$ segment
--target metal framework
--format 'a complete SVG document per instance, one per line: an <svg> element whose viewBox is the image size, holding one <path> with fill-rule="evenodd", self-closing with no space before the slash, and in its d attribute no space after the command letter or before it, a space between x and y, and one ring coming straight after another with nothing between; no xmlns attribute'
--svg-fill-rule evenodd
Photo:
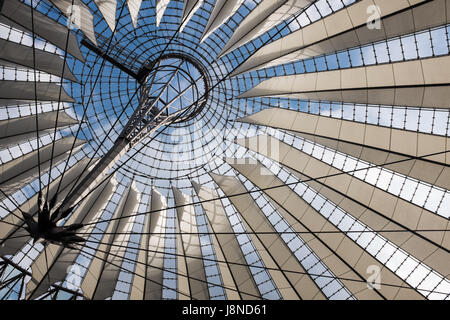
<svg viewBox="0 0 450 320"><path fill-rule="evenodd" d="M145 72L139 71L138 74L145 74L145 81L136 76L136 80L141 84L139 91L139 104L120 133L114 144L89 173L63 201L61 212L69 209L85 194L91 190L125 154L137 144L164 127L172 124L186 122L196 117L203 110L209 95L208 79L202 67L195 61L187 56L179 54L163 55L158 61L147 62L141 69L148 70ZM117 61L102 54L103 58L127 73L129 69L120 65ZM191 91L192 101L186 102L181 101L184 95ZM198 74L197 79L193 78L188 72L196 70ZM163 88L155 88L157 81L164 82ZM184 86L179 85L183 81L188 82ZM181 67L188 64L186 70ZM174 86L173 82L177 82L178 86ZM61 216L57 219L65 218L67 216ZM167 92L171 88L171 95ZM94 48L94 52L100 52ZM167 98L171 100L163 100Z"/></svg>

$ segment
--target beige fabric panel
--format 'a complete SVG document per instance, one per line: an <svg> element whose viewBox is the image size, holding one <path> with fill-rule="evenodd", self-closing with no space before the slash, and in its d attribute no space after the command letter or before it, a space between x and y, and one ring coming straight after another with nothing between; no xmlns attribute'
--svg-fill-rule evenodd
<svg viewBox="0 0 450 320"><path fill-rule="evenodd" d="M189 277L188 266L186 263L186 259L184 258L183 245L181 238L177 237L176 241L177 249L177 276L176 274L177 279L178 299L181 300L191 300L192 298L190 287L190 281Z"/></svg>
<svg viewBox="0 0 450 320"><path fill-rule="evenodd" d="M15 176L18 172L22 172L27 171L33 168L37 165L38 153L38 149L30 152L12 160L5 163L0 166L0 183L4 183ZM69 137L56 140L54 144L55 154L58 155L67 151L71 149L71 147L74 142L78 145L81 145L85 141L77 139L73 136L69 136ZM53 143L51 143L39 148L39 152L41 163L45 162L51 159L52 153L52 149Z"/></svg>
<svg viewBox="0 0 450 320"><path fill-rule="evenodd" d="M31 107L35 106L35 101L16 99L0 99L0 106L2 107L15 106L22 105L31 106ZM42 104L46 104L46 102L39 102L38 100L38 106L41 106ZM0 15L0 19L1 21L1 17Z"/></svg>
<svg viewBox="0 0 450 320"><path fill-rule="evenodd" d="M144 300L162 300L162 294L163 273L164 263L165 237L160 234L165 232L167 212L167 199L160 194L156 189L153 188L151 198L151 211L156 211L151 213L149 217L150 223L150 233L148 245L147 262L145 293ZM156 233L153 236L152 233Z"/></svg>
<svg viewBox="0 0 450 320"><path fill-rule="evenodd" d="M412 160L407 157L399 155L382 150L342 141L335 140L323 137L319 137L309 134L295 132L292 133L302 138L312 141L329 148L336 150L354 157L402 174L428 183L442 188L450 190L450 167L418 159ZM370 134L370 138L376 143L381 144L384 137ZM383 133L388 136L391 133L388 127ZM378 130L372 127L368 127L368 134L373 129ZM391 164L383 165L386 163L393 163ZM392 162L403 161L396 163Z"/></svg>
<svg viewBox="0 0 450 320"><path fill-rule="evenodd" d="M75 212L68 220L67 224L92 223L100 219L102 211L106 206L110 199L114 191L117 186L117 182L112 175L110 178L106 180L95 190L80 203ZM83 227L82 232L86 232L87 227Z"/></svg>
<svg viewBox="0 0 450 320"><path fill-rule="evenodd" d="M0 121L0 136L2 140L9 137L16 137L22 135L22 134L33 133L36 138L36 115L27 116L5 120ZM48 129L54 129L56 123L57 111L50 111L52 112L39 113L37 117L38 118L39 130L40 131ZM77 120L71 117L63 111L59 113L57 127L63 127L78 124Z"/></svg>
<svg viewBox="0 0 450 320"><path fill-rule="evenodd" d="M229 267L227 263L223 262L217 262L220 272L221 277L224 285L224 289L226 296L228 300L241 300L242 298L239 294L237 289L232 275L232 271ZM218 261L226 261L225 255L219 245L218 241L215 237L211 237L211 242L214 248L216 257Z"/></svg>
<svg viewBox="0 0 450 320"><path fill-rule="evenodd" d="M150 219L147 214L145 217L145 222L142 230L143 234L141 235L139 249L134 272L133 279L131 286L129 300L144 300L145 293L146 271L146 267L148 251L149 236L150 236L147 232L149 229L150 223ZM148 211L150 211L150 205L147 206Z"/></svg>
<svg viewBox="0 0 450 320"><path fill-rule="evenodd" d="M211 240L215 253L217 260L223 262L217 262L218 267L224 284L226 284L224 289L228 300L237 300L241 299L236 287L231 271L227 263L224 262L225 258L224 254L221 249L217 240L214 236L210 236ZM215 190L204 188L192 181L192 185L193 185L200 199L212 199L217 198L217 194ZM216 210L221 210L220 207L215 206L221 206L220 202L213 203L205 202L203 205L204 211L209 210L213 212Z"/></svg>
<svg viewBox="0 0 450 320"><path fill-rule="evenodd" d="M25 186L30 183L39 176L37 166L27 171L21 173L12 178L3 184L0 188L4 188L4 193L8 196L19 190ZM57 155L59 154L55 154L53 158L53 166L57 165L61 162L67 159L68 155L69 155L69 151L68 151ZM50 160L40 164L41 172L45 172L49 170L51 161ZM83 144L73 149L73 154L77 152L81 149L84 144ZM4 197L4 195L0 193L0 199Z"/></svg>
<svg viewBox="0 0 450 320"><path fill-rule="evenodd" d="M277 96L301 99L308 99L334 101L343 101L357 103L417 106L443 108L450 108L450 104L447 99L449 84L450 56L439 57L400 62L327 71L316 72L276 77L264 81L238 97L243 98L265 96ZM437 93L439 97L434 97Z"/></svg>
<svg viewBox="0 0 450 320"><path fill-rule="evenodd" d="M116 16L117 0L94 0L95 3L99 9L108 25L111 31L115 31Z"/></svg>
<svg viewBox="0 0 450 320"><path fill-rule="evenodd" d="M148 243L148 235L144 233L141 237L141 241L137 261L134 272L133 281L131 286L129 300L144 300L145 280L146 259L147 251L146 243ZM148 224L145 225L145 230L147 230Z"/></svg>
<svg viewBox="0 0 450 320"><path fill-rule="evenodd" d="M125 211L123 210L130 193L131 186L129 186L120 200L112 216L113 220L109 222L108 226L96 250L95 256L92 259L88 268L85 276L81 284L81 288L85 297L88 299L102 299L103 292L101 291L106 291L105 287L112 285L108 282L102 284L100 280L105 269L106 264L105 260L108 258L110 250L114 250L111 245L115 237L113 233L117 232L121 219L117 220L117 218L124 216ZM92 247L94 246L91 242L86 245ZM111 260L107 261L111 264Z"/></svg>
<svg viewBox="0 0 450 320"><path fill-rule="evenodd" d="M164 236L158 234L150 235L153 233L159 233L164 231L165 220L166 211L161 211L153 212L150 214L145 216L145 220L143 232L140 241L139 251L132 284L131 289L130 296L130 300L158 299L162 299L162 286L155 283L152 283L146 280L147 276L147 257L152 261L153 265L159 268L163 268ZM168 206L162 202L163 198L156 190L152 190L152 198L147 207L147 211L159 210ZM150 271L152 274L158 277L150 279L161 284L162 284L163 275L162 270L156 269ZM150 283L153 286L154 290L149 292L146 298L145 294L146 290L146 282ZM152 248L149 247L151 243Z"/></svg>
<svg viewBox="0 0 450 320"><path fill-rule="evenodd" d="M246 300L260 299L261 296L248 266L242 265L247 263L244 257L240 246L234 234L229 234L233 231L225 211L219 199L202 203L202 205L208 219L209 227L210 231L216 233L227 233L225 234L216 234L211 236L214 247L218 260L225 261L228 263L219 263L222 277L225 286L237 289L240 299ZM218 199L217 191L192 183L201 202L205 200ZM235 295L231 289L226 291L228 299L236 299ZM236 264L227 264L229 263L238 263ZM227 268L230 274L228 276ZM223 254L223 259L220 258Z"/></svg>
<svg viewBox="0 0 450 320"><path fill-rule="evenodd" d="M96 45L97 45L96 37L94 29L94 18L90 11L89 7L80 0L48 0L52 3L65 15L69 17L72 11L71 9L72 3L78 8L80 9L80 18L79 29L83 32L86 37Z"/></svg>
<svg viewBox="0 0 450 320"><path fill-rule="evenodd" d="M113 168L115 164L119 161L121 157L127 153L128 149L128 141L125 139L117 139L113 146L107 152L99 161L96 166L92 166L93 173L86 178L83 182L83 186L81 184L73 191L68 199L66 199L65 207L69 207L76 203L80 199L86 196L97 184L102 182L108 174L109 170Z"/></svg>
<svg viewBox="0 0 450 320"><path fill-rule="evenodd" d="M56 245L50 244L46 248L49 267L48 274L45 259L45 254L43 250L39 256L38 256L32 266L33 279L28 282L26 286L26 290L25 299L35 299L49 290L49 279L52 284L65 279L68 274L68 272L78 256L79 252L74 250L66 249Z"/></svg>
<svg viewBox="0 0 450 320"><path fill-rule="evenodd" d="M249 59L233 72L232 76L248 71L255 70L275 65L279 65L301 59L303 56L308 57L316 52L329 52L337 50L339 48L346 48L382 39L391 34L396 34L391 30L398 27L392 23L399 21L391 17L385 25L382 19L382 28L371 30L367 28L367 22L371 14L368 13L368 8L372 6L379 6L381 17L382 18L392 15L397 18L398 14L405 25L409 26L408 16L404 17L402 11L414 5L426 2L426 0L403 0L399 1L377 0L362 0L351 5L311 24L304 27L261 48ZM336 41L329 41L327 40L335 37ZM441 21L439 16L434 19Z"/></svg>
<svg viewBox="0 0 450 320"><path fill-rule="evenodd" d="M210 16L207 24L204 30L201 41L202 42L233 15L240 6L244 0L216 0L213 10Z"/></svg>
<svg viewBox="0 0 450 320"><path fill-rule="evenodd" d="M0 60L5 62L15 64L29 68L39 70L56 76L61 77L64 67L64 78L76 82L77 80L71 71L69 67L59 55L41 50L35 49L33 53L33 48L28 46L23 45L2 39L0 39Z"/></svg>
<svg viewBox="0 0 450 320"><path fill-rule="evenodd" d="M450 152L444 153L442 152L446 150L450 150L450 138L422 133L382 127L350 121L321 116L279 108L271 108L259 112L253 115L240 119L240 121L259 125L263 125L281 129L289 130L300 133L310 134L374 148L381 149L409 157L421 157L425 160L429 160L446 165L450 164ZM424 157L436 153L440 154Z"/></svg>
<svg viewBox="0 0 450 320"><path fill-rule="evenodd" d="M449 231L435 232L416 232L427 239L409 232L394 233L386 232L381 234L395 244L433 269L445 276L450 275L450 252L450 243L444 243L445 238L450 232L450 224L448 220L429 211L416 206L409 202L394 196L359 179L334 168L325 163L278 140L281 150L287 150L281 153L279 160L285 167L296 170L292 172L302 180L321 177L334 174L340 174L320 180L321 183L310 181L306 183L348 212L354 217L367 225L374 230L403 230L407 228L411 230L427 230L432 229ZM253 146L251 140L257 138L251 138L245 142L239 141L242 145ZM445 247L447 251L426 240L429 239L438 245ZM271 157L268 153L262 154ZM392 223L389 219L399 224Z"/></svg>
<svg viewBox="0 0 450 320"><path fill-rule="evenodd" d="M224 47L219 55L220 56L224 55L232 51L258 37L271 29L281 22L291 17L299 11L314 2L313 0L263 0L256 8L249 13L239 25L228 42Z"/></svg>
<svg viewBox="0 0 450 320"><path fill-rule="evenodd" d="M35 101L35 98L40 101L51 101L72 102L76 102L73 98L68 95L64 88L59 85L55 83L40 82L36 82L36 96L35 93L35 89L34 82L20 81L0 80L0 98L7 99L21 99L31 101ZM60 95L60 90L61 92L61 98Z"/></svg>
<svg viewBox="0 0 450 320"><path fill-rule="evenodd" d="M344 234L300 197L291 190L288 186L277 188L264 191L272 200L288 212L310 230L315 231L332 231L332 233L324 233L316 234L316 237L325 243L334 252L344 260L361 275L366 275L369 266L373 265L380 268L382 282L411 289L401 289L391 286L385 286L381 285L379 292L388 299L422 299L424 298L401 279L354 242L348 236ZM233 164L233 167L247 177L250 181L261 189L285 184L259 163L255 165L248 165ZM261 174L264 170L265 174Z"/></svg>
<svg viewBox="0 0 450 320"><path fill-rule="evenodd" d="M170 2L170 0L156 0L156 26L159 27L161 21L164 15L164 13L168 6Z"/></svg>
<svg viewBox="0 0 450 320"><path fill-rule="evenodd" d="M99 300L103 300L113 295L121 269L127 249L133 227L136 220L136 216L128 217L137 213L137 211L140 199L140 193L133 181L128 190L125 201L120 204L122 205L116 209L120 211L122 219L118 221L117 229L113 232L118 233L115 235L107 257L108 263L105 264L93 299Z"/></svg>
<svg viewBox="0 0 450 320"><path fill-rule="evenodd" d="M198 7L199 3L201 4L202 0L183 0L184 3L182 15L182 19L181 20L183 24L186 24L195 12Z"/></svg>
<svg viewBox="0 0 450 320"><path fill-rule="evenodd" d="M403 87L376 89L378 88L362 89L351 89L328 91L312 91L299 93L275 95L273 96L295 99L304 99L311 100L340 102L381 105L390 105L416 107L421 107L449 109L448 99L450 98L449 90L449 86L421 86L419 87Z"/></svg>
<svg viewBox="0 0 450 320"><path fill-rule="evenodd" d="M113 194L117 187L118 183L114 175L107 180L98 188L91 193L88 197L93 200L83 201L78 208L82 208L84 217L83 220L89 223L93 223L101 219L103 212L110 200ZM90 224L83 227L80 231L86 234L90 234L95 229L96 225L94 224ZM91 206L91 201L93 203Z"/></svg>
<svg viewBox="0 0 450 320"><path fill-rule="evenodd" d="M31 268L32 270L32 279L26 284L25 295L26 298L30 298L32 294L36 297L45 292L46 292L49 287L49 284L46 277L48 269L52 267L53 264L63 250L62 246L54 244L49 244L48 246L44 247L43 251L39 254L33 263ZM41 281L45 282L45 287L41 286L40 294L33 294L33 293L37 286Z"/></svg>
<svg viewBox="0 0 450 320"><path fill-rule="evenodd" d="M300 297L289 283L286 278L280 270L275 270L277 267L274 262L274 260L266 249L262 242L254 235L249 235L249 236L255 247L265 266L269 268L275 268L270 270L267 270L274 282L275 286L278 290L283 300L299 300ZM310 291L309 281L305 279L300 279L294 274L299 270L295 270L296 272L292 273L288 273L290 279L298 280L297 285L299 287L305 286L307 294L313 294ZM287 267L291 268L292 265L296 265L295 257L291 256L286 260L284 260L285 256L282 256L283 263L287 269ZM245 228L249 229L251 227L245 222L243 222ZM326 299L321 297L315 297L316 300L321 300ZM281 245L279 239L276 244L272 246Z"/></svg>
<svg viewBox="0 0 450 320"><path fill-rule="evenodd" d="M450 4L449 0L435 0L405 11L401 12L386 18L381 7L381 12L383 17L380 21L381 25L381 29L370 29L365 25L359 27L353 30L345 32L328 39L314 43L274 61L264 64L264 67L272 66L316 56L349 48L368 44L402 35L409 34L438 26L444 25L449 22L449 18L446 8ZM331 27L339 23L339 15L335 16L336 21L329 21L327 27Z"/></svg>
<svg viewBox="0 0 450 320"><path fill-rule="evenodd" d="M295 300L300 298L310 300L321 300L326 298L316 284L311 278L278 234L262 234L258 235L253 233L249 235L253 241L266 267L270 268L279 269L278 271L268 270L271 275L276 287L282 289L283 299ZM256 233L275 232L276 231L249 194L229 198L242 217L249 231ZM233 177L220 176L211 174L214 180L226 195L245 193L246 189L238 179ZM299 274L282 272L283 269L296 270Z"/></svg>
<svg viewBox="0 0 450 320"><path fill-rule="evenodd" d="M50 270L46 275L42 275L40 272L35 275L35 269L34 264L32 268L33 270L33 278L38 277L40 278L40 284L36 288L36 284L31 281L27 283L27 293L26 298L34 299L48 291L49 285L47 278L50 278L50 282L53 284L57 282L62 281L65 279L78 256L80 252L73 250L61 248L58 248L57 254L51 253L47 251L47 255L49 259L49 265L52 261L53 265L50 266ZM45 259L44 253L40 253L42 254L36 259ZM55 258L57 259L55 263Z"/></svg>
<svg viewBox="0 0 450 320"><path fill-rule="evenodd" d="M40 167L38 169L38 151L36 150L22 156L6 163L0 166L0 188L5 191L6 194L11 194L29 183L39 176L39 169L43 172L46 172L49 168L53 150L53 167L62 160L67 158L69 152L72 148L73 143L75 142L74 147L77 148L84 145L85 141L77 139L71 136L57 140L54 144L54 150L53 147L53 142L39 149ZM0 198L4 198L1 194Z"/></svg>
<svg viewBox="0 0 450 320"><path fill-rule="evenodd" d="M446 7L450 4L449 0L435 0L411 9L399 13L392 16L382 18L380 21L380 28L370 29L365 25L332 37L332 38L313 44L295 52L287 55L274 62L269 62L265 67L282 63L282 61L294 61L346 49L396 37L401 35L405 35L431 28L443 25L449 22ZM339 21L329 21L329 28ZM338 15L334 19L339 20ZM383 8L381 12L383 16Z"/></svg>
<svg viewBox="0 0 450 320"><path fill-rule="evenodd" d="M203 0L184 0L184 4L181 22L182 23L180 27L179 32L183 32L184 29L187 24L197 11L203 3Z"/></svg>
<svg viewBox="0 0 450 320"><path fill-rule="evenodd" d="M139 13L141 5L143 0L127 0L128 9L130 13L131 19L134 27L136 28L137 26Z"/></svg>
<svg viewBox="0 0 450 320"><path fill-rule="evenodd" d="M366 283L362 281L361 275L357 274L350 268L332 251L321 242L318 239L313 233L306 233L310 231L291 217L291 215L269 198L268 200L272 203L278 212L283 216L296 232L299 232L302 239L328 268L338 277L343 278L339 280L351 291L355 298L364 300L366 299L375 300L382 299L382 296L375 291L368 288ZM298 269L293 265L288 268L284 268L284 270L292 270L297 271ZM366 274L362 274L363 277Z"/></svg>
<svg viewBox="0 0 450 320"><path fill-rule="evenodd" d="M58 195L58 199L57 206L61 201L68 193L79 176L87 164L90 159L85 158L76 163L73 167L66 171ZM22 228L23 222L10 213L2 220L8 223L0 223L0 238L4 239L12 235L17 236L28 235L28 233ZM6 246L0 246L0 255L14 254L23 247L28 240L25 236L21 238L8 239L3 242ZM37 210L37 201L38 195L36 194L23 204L20 207L20 209L14 210L14 214L20 217L22 215L20 210L35 215ZM49 194L48 198L51 199L54 195L61 179L59 176L56 180L50 183ZM89 174L86 171L83 175Z"/></svg>
<svg viewBox="0 0 450 320"><path fill-rule="evenodd" d="M74 57L83 62L85 61L80 50L76 36L65 26L58 23L50 18L35 10L33 15L34 17L34 30L35 34L44 39L47 40L59 48L65 50L67 37L69 34L69 39L67 45L67 52ZM20 2L17 0L9 0L7 1L3 1L3 5L1 9L0 22L31 34L33 29L32 24L31 11L29 6Z"/></svg>
<svg viewBox="0 0 450 320"><path fill-rule="evenodd" d="M368 288L365 278L360 278L368 276L365 273L360 275L354 271L339 258L334 251L331 250L326 246L312 233L296 220L285 210L274 202L272 199L268 199L277 210L286 220L292 227L295 231L299 233L305 242L318 257L330 270L335 276L339 277L342 283L354 296L357 300L381 300L384 298L374 290Z"/></svg>
<svg viewBox="0 0 450 320"><path fill-rule="evenodd" d="M5 149L10 147L17 146L17 145L31 140L36 139L36 132L28 132L30 133L19 134L19 135L2 138L0 138L0 149ZM38 132L42 136L54 133L54 129L45 129ZM58 130L62 130L67 128L69 127L59 127Z"/></svg>
<svg viewBox="0 0 450 320"><path fill-rule="evenodd" d="M178 226L177 230L182 234L177 236L177 237L181 245L177 248L178 254L184 255L184 257L178 257L178 264L184 265L190 279L186 279L189 283L188 290L186 294L197 300L209 300L209 293L204 264L201 259L203 258L197 224L195 209L193 205L186 206L192 202L191 197L184 194L176 188L172 188L174 196L177 215ZM179 280L184 277L178 276ZM197 279L202 281L195 280Z"/></svg>
<svg viewBox="0 0 450 320"><path fill-rule="evenodd" d="M44 251L37 257L31 267L32 271L32 279L26 284L26 298L34 299L47 291L49 287L49 282L52 284L64 280L67 275L69 267L74 264L79 254L78 250L72 250L51 244L46 248L49 267L47 271ZM91 193L80 205L67 221L66 225L76 224L86 222L93 222L99 220L103 210L114 191L115 185L110 179L101 186ZM86 227L84 227L81 232L86 232ZM90 227L89 230L92 231L94 227Z"/></svg>

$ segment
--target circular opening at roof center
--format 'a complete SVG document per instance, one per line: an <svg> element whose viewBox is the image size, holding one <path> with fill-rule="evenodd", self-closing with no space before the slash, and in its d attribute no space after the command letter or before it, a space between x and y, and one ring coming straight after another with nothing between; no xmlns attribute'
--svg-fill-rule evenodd
<svg viewBox="0 0 450 320"><path fill-rule="evenodd" d="M145 104L151 108L151 114L155 116L159 115L160 119L164 119L164 117L171 117L174 123L184 122L192 119L199 114L206 104L208 97L208 83L206 74L201 65L196 61L190 57L178 54L164 55L154 63L144 83L140 92L140 102Z"/></svg>

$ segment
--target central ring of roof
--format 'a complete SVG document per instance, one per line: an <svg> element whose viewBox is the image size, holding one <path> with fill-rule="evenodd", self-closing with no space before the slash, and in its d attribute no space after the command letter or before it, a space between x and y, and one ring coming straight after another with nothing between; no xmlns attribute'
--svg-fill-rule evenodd
<svg viewBox="0 0 450 320"><path fill-rule="evenodd" d="M175 115L174 123L181 123L195 118L202 110L205 106L209 95L209 81L206 70L203 67L200 62L184 54L168 54L149 64L151 69L140 91L139 102L147 104L152 107L152 114L156 115L161 112L163 117Z"/></svg>

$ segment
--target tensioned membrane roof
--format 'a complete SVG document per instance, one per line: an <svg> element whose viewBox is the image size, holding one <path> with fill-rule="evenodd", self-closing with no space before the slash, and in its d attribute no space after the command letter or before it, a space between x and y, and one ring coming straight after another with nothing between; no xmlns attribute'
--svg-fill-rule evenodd
<svg viewBox="0 0 450 320"><path fill-rule="evenodd" d="M0 0L0 277L0 299L357 299L450 299L450 70L450 2L446 0L385 1L361 0ZM85 240L71 246L49 241L35 242L26 223L26 215L38 216L38 193L58 207L115 145L145 99L169 115L186 109L182 116L129 145L127 152L80 197L72 211L58 222L58 226L81 225L76 234Z"/></svg>

